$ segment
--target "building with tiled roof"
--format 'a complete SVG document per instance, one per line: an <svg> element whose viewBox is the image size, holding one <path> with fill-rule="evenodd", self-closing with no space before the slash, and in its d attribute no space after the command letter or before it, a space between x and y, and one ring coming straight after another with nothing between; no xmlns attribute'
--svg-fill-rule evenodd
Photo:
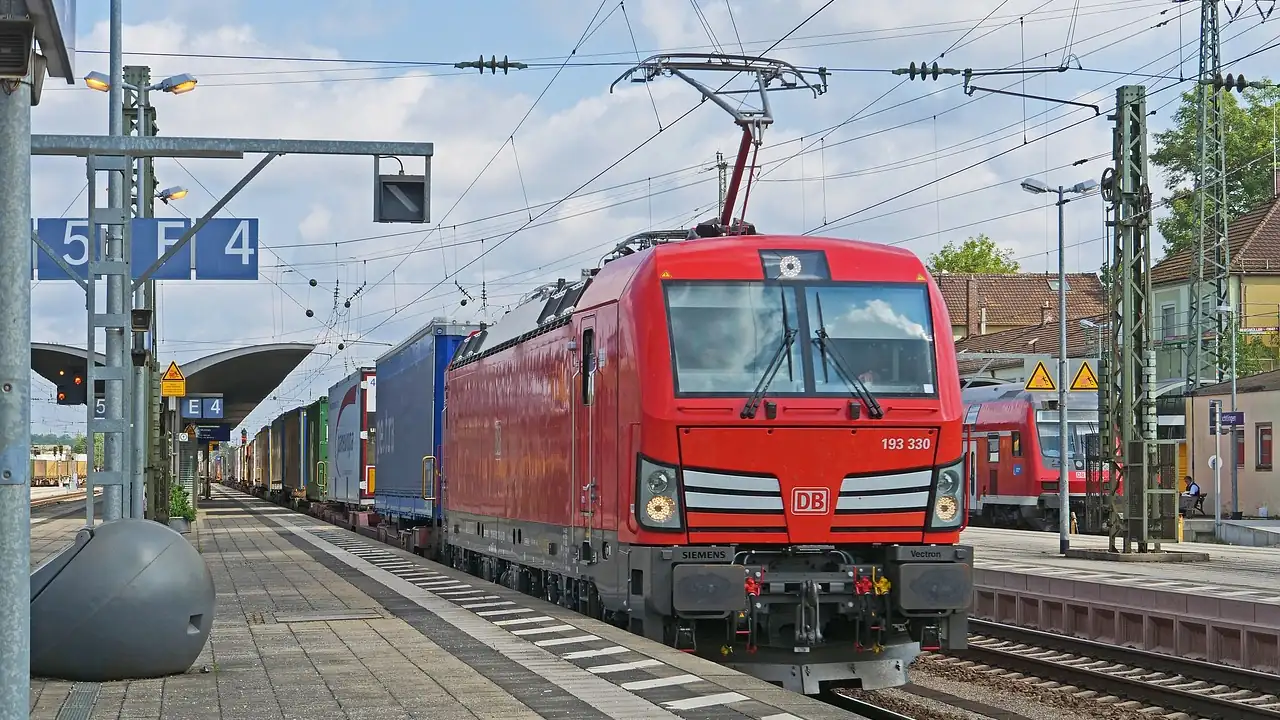
<svg viewBox="0 0 1280 720"><path fill-rule="evenodd" d="M1059 356L1060 330L1056 315L1047 315L1043 324L1014 328L984 335L970 335L956 342L957 357L961 379L969 379L979 377L1024 382L1035 364L1025 356L1040 356L1055 359ZM1067 324L1067 358L1089 358L1096 372L1097 363L1091 361L1099 356L1099 349L1103 339L1100 327L1106 317L1099 315L1091 318L1073 318ZM966 355L974 354L993 355L1009 355L1008 359L987 357L967 359Z"/></svg>
<svg viewBox="0 0 1280 720"><path fill-rule="evenodd" d="M948 309L954 338L996 333L1015 328L1041 325L1048 317L1057 317L1058 295L1058 275L1030 273L997 274L954 273L941 272L933 275ZM1072 320L1099 316L1106 313L1106 294L1100 279L1094 273L1069 273L1067 277L1067 317Z"/></svg>
<svg viewBox="0 0 1280 720"><path fill-rule="evenodd" d="M1241 326L1246 333L1262 337L1269 345L1276 346L1280 331L1280 201L1273 197L1271 201L1236 218L1228 227L1230 262L1229 296L1233 307L1238 308ZM1191 336L1191 321L1189 307L1191 281L1195 260L1190 249L1170 254L1154 265L1151 270L1152 292L1155 316L1156 366L1157 381L1168 381L1186 377L1186 345Z"/></svg>

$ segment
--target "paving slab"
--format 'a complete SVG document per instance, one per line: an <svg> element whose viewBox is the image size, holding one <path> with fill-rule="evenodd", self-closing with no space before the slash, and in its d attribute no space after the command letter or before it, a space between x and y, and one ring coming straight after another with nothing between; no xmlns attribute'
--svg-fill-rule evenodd
<svg viewBox="0 0 1280 720"><path fill-rule="evenodd" d="M98 684L32 679L32 720L66 720L76 706L87 707L84 718L273 720L331 718L370 720L428 718L432 720L558 718L569 720L656 718L781 720L859 718L818 700L797 695L585 617L446 568L378 542L217 485L213 502L202 502L202 514L188 537L209 564L217 591L216 616L209 644L189 672L167 678ZM79 513L32 525L32 565L63 548L83 523L83 507ZM427 589L449 577L479 594L448 597ZM532 620L522 624L499 624L504 619Z"/></svg>

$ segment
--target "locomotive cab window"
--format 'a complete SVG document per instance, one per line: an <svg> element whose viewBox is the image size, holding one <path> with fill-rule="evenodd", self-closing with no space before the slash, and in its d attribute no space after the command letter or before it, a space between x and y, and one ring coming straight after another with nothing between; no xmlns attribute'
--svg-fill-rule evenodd
<svg viewBox="0 0 1280 720"><path fill-rule="evenodd" d="M583 331L581 347L581 370L583 387L582 396L584 405L592 405L594 392L594 378L596 367L596 361L594 341L594 329L588 328Z"/></svg>
<svg viewBox="0 0 1280 720"><path fill-rule="evenodd" d="M1013 457L1022 457L1021 432L1017 431L1012 431L1011 436L1011 453Z"/></svg>

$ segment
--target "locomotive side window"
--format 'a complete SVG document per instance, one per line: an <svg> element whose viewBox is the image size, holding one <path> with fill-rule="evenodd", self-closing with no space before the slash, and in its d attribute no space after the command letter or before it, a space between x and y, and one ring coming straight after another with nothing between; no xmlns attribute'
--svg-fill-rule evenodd
<svg viewBox="0 0 1280 720"><path fill-rule="evenodd" d="M584 405L592 405L594 392L594 376L596 368L596 360L594 344L594 330L589 328L583 331L582 340L582 373L583 389L582 396Z"/></svg>
<svg viewBox="0 0 1280 720"><path fill-rule="evenodd" d="M1020 431L1013 431L1011 434L1011 453L1013 457L1022 457L1021 435Z"/></svg>
<svg viewBox="0 0 1280 720"><path fill-rule="evenodd" d="M999 463L999 433L989 433L987 436L987 450L989 463Z"/></svg>

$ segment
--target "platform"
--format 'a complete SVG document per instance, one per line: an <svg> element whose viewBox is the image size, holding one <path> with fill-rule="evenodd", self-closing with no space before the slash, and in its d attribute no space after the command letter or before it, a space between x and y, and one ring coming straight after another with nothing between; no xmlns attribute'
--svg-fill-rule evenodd
<svg viewBox="0 0 1280 720"><path fill-rule="evenodd" d="M1061 557L1058 534L978 528L966 529L961 541L974 546L974 617L1188 657L1280 674L1280 550L1186 543L1163 544L1165 550L1208 553L1209 561L1188 563L1129 563ZM1071 536L1072 548L1106 549L1107 537Z"/></svg>
<svg viewBox="0 0 1280 720"><path fill-rule="evenodd" d="M95 685L33 680L33 720L58 720L65 706L93 703L90 712L75 717L186 720L225 718L229 720L350 718L354 720L487 718L498 719L564 718L586 720L656 718L786 720L860 717L812 698L804 697L555 606L221 486L214 486L215 500L202 502L202 514L189 537L209 563L217 590L217 613L210 642L191 672L170 678ZM61 531L64 545L84 517L71 516L33 526L33 557L36 535L50 539Z"/></svg>

